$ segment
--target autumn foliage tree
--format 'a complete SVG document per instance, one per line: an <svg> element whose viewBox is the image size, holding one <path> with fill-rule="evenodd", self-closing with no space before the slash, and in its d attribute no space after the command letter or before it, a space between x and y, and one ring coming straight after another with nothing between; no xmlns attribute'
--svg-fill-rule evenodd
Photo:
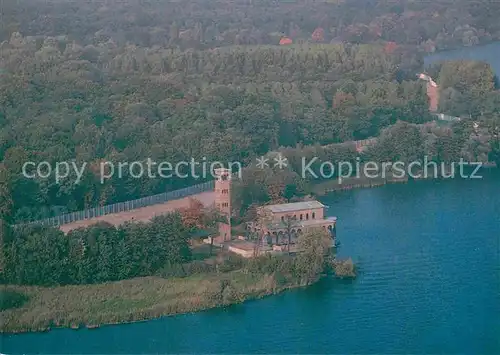
<svg viewBox="0 0 500 355"><path fill-rule="evenodd" d="M201 228L205 228L204 211L203 212L204 206L202 202L197 199L193 198L189 198L188 206L179 210L180 215L181 213L182 222L185 226L191 229Z"/></svg>

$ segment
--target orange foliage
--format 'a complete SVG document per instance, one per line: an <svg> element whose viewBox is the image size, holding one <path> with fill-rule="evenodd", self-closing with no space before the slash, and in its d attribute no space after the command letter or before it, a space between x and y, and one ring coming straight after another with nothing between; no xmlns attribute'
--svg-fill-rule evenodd
<svg viewBox="0 0 500 355"><path fill-rule="evenodd" d="M398 45L394 42L387 42L384 48L385 53L390 54L394 52L397 49Z"/></svg>
<svg viewBox="0 0 500 355"><path fill-rule="evenodd" d="M182 220L183 224L187 227L194 228L192 227L201 228L205 227L203 222L204 220L203 204L198 200L193 198L189 198L189 203L188 207L183 208L179 210Z"/></svg>
<svg viewBox="0 0 500 355"><path fill-rule="evenodd" d="M333 99L333 103L332 103L334 108L338 108L342 106L343 106L343 104L350 102L355 102L355 99L353 95L349 93L345 93L340 91L335 94Z"/></svg>
<svg viewBox="0 0 500 355"><path fill-rule="evenodd" d="M323 28L318 27L314 32L313 31L312 38L313 40L319 42L324 41L324 32Z"/></svg>
<svg viewBox="0 0 500 355"><path fill-rule="evenodd" d="M290 38L286 37L285 37L281 38L281 39L279 43L281 45L288 45L293 43L293 42Z"/></svg>

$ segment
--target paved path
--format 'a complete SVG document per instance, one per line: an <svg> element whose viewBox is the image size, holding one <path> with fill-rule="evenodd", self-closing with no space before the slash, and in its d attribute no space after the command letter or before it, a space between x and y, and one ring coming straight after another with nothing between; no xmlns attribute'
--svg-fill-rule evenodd
<svg viewBox="0 0 500 355"><path fill-rule="evenodd" d="M114 225L119 225L129 221L148 221L155 216L167 213L183 207L187 207L189 204L189 199L194 198L199 200L206 206L212 205L215 201L215 194L213 191L209 191L176 200L169 201L165 203L113 214L109 214L104 216L98 217L63 225L59 228L65 233L80 227L85 227L102 221L110 223Z"/></svg>

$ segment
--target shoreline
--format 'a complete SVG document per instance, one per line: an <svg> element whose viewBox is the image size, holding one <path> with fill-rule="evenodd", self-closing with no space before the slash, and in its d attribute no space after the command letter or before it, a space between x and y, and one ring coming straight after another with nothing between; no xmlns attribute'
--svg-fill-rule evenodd
<svg viewBox="0 0 500 355"><path fill-rule="evenodd" d="M199 293L198 283L208 283L203 278L207 277L211 286L216 286L224 280L242 276L242 270L237 270L228 274L206 275L196 275L180 279L165 279L155 276L150 276L95 285L74 285L50 287L26 286L3 286L7 289L24 292L31 298L25 306L0 312L2 323L0 334L11 335L30 333L41 333L59 329L66 329L79 330L85 328L91 330L107 326L144 322L165 317L192 313L229 306L278 294L287 290L309 286L318 281L308 284L290 282L284 285L272 285L272 275L249 276L255 279L244 288L235 285L241 281L232 280L230 284L236 292L235 299L212 299L205 289ZM94 313L92 306L80 308L76 306L71 308L69 316L54 320L61 312L61 308L68 309L68 302L64 303L59 307L45 312L54 316L42 321L38 324L30 325L33 316L24 317L35 304L46 298L48 294L55 293L64 296L75 289L79 289L77 293L81 293L83 298L96 296L96 303L103 303L102 296L110 296L114 302L121 302L124 306L119 310L114 310L111 304L107 310L101 309L101 314ZM172 299L168 299L167 291L157 301L152 303L146 308L129 310L125 305L133 302L136 295L119 295L104 289L108 287L119 286L117 288L128 287L132 284L144 285L148 280L156 284L169 284L170 288L175 290L175 283L185 283L186 279L194 288L190 294L185 296L179 295ZM140 289L146 297L151 291L144 287ZM81 311L81 315L74 314L75 310ZM15 321L23 316L23 320Z"/></svg>
<svg viewBox="0 0 500 355"><path fill-rule="evenodd" d="M275 271L268 273L253 272L245 267L234 271L196 274L182 278L165 278L158 276L151 276L91 285L73 285L49 287L4 285L1 289L21 292L30 298L22 307L8 309L0 312L1 325L0 334L9 335L46 332L57 329L69 329L78 330L86 328L91 330L106 326L144 322L160 318L209 310L260 299L290 290L311 286L325 277L344 278L356 278L355 267L351 259L343 260L334 259L326 262L324 270L313 279L305 281L285 272Z"/></svg>
<svg viewBox="0 0 500 355"><path fill-rule="evenodd" d="M438 49L432 52L427 52L423 51L425 57L436 55L439 55L455 51L462 50L473 49L481 47L491 46L496 44L500 44L500 38L495 38L490 40L469 46L467 45L462 45L452 46L448 48L442 49Z"/></svg>
<svg viewBox="0 0 500 355"><path fill-rule="evenodd" d="M368 178L364 177L354 178L346 178L345 182L339 183L338 179L333 179L320 182L313 185L312 189L314 193L319 196L323 196L332 192L347 191L347 190L360 189L374 188L392 184L406 184L412 181L416 181L446 180L448 179L441 176L432 176L428 177L425 177L409 179L408 177L402 178L387 177L385 178ZM499 171L499 166L494 162L490 162L488 163L483 163L482 169L489 171Z"/></svg>
<svg viewBox="0 0 500 355"><path fill-rule="evenodd" d="M362 178L349 178L348 182L339 183L337 179L321 182L313 186L313 190L315 194L319 196L323 196L328 194L332 192L347 191L347 190L362 189L381 187L390 184L407 184L410 180L407 178L400 179L396 178L370 179L361 177Z"/></svg>

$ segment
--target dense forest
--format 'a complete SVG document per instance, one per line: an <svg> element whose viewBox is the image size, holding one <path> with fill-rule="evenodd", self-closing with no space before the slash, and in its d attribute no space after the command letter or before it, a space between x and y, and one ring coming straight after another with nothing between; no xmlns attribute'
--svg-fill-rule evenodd
<svg viewBox="0 0 500 355"><path fill-rule="evenodd" d="M151 179L146 177L139 182L133 178L110 179L101 185L98 166L101 161L126 162L146 160L174 162L196 160L249 162L253 157L283 147L332 144L378 136L382 129L401 120L418 125L433 119L427 109L425 86L416 79L415 73L421 69L421 62L410 48L389 49L382 45L309 44L286 46L237 46L214 50L180 51L175 49L81 45L49 37L38 43L16 34L3 47L1 57L5 70L1 81L0 145L3 216L15 222L136 198L196 183L189 179ZM495 117L499 97L495 87L495 79L490 67L481 63L453 62L432 69L442 86L443 97L441 103L444 110L454 114L469 114L475 117ZM58 183L52 179L27 179L20 174L23 161L63 162L73 160L89 163L81 183L76 185L74 175Z"/></svg>
<svg viewBox="0 0 500 355"><path fill-rule="evenodd" d="M4 74L0 99L2 110L0 152L12 191L12 218L17 221L40 217L55 212L43 208L49 206L63 206L71 210L126 200L191 184L187 179L145 179L139 183L133 179L112 179L101 185L98 177L88 168L82 183L75 185L70 177L59 185L50 180L30 180L19 176L22 161L83 161L95 166L101 161L133 161L147 159L175 162L206 157L211 161L248 161L251 156L263 154L282 146L294 146L298 144L326 144L376 136L381 128L394 123L402 117L411 122L420 123L430 119L426 111L427 101L423 85L414 80L414 72L419 65L417 61L408 58L403 50L388 53L382 45L300 45L287 47L265 46L227 47L221 50L189 51L127 47L85 47L48 38L39 47L25 38L14 37L2 51L2 60L8 73Z"/></svg>

